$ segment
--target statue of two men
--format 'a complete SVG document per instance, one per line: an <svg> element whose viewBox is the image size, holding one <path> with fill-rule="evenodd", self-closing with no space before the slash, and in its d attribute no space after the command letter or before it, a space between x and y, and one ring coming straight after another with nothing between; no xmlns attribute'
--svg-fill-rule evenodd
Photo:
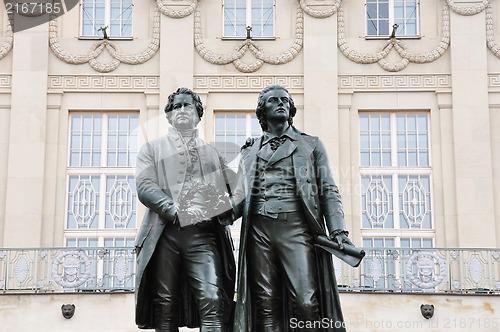
<svg viewBox="0 0 500 332"><path fill-rule="evenodd" d="M190 90L181 88L171 96L165 110L172 127L168 135L143 146L138 155L136 178L139 198L148 208L136 242L138 264L136 290L136 321L140 328L154 328L158 331L178 331L178 326L200 326L200 331L276 332L293 330L292 322L302 322L305 331L344 331L342 313L330 254L315 246L316 237L329 235L329 240L341 249L347 244L352 245L345 227L341 199L331 174L324 146L318 138L301 133L292 125L296 110L290 94L283 86L272 85L260 92L256 113L264 134L254 141L250 140L242 149L242 155L236 179L216 150L198 138L195 129L203 112L198 95ZM226 225L242 216L236 309L233 314L232 298L234 287L234 264ZM328 327L317 325L326 318L331 323ZM198 190L207 187L212 190Z"/></svg>

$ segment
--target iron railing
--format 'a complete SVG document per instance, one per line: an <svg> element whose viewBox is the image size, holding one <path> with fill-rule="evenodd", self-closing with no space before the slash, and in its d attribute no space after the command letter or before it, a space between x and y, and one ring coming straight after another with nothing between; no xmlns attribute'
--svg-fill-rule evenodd
<svg viewBox="0 0 500 332"><path fill-rule="evenodd" d="M359 268L353 268L335 258L334 263L337 281L340 289L346 291L381 292L436 293L445 293L476 294L481 293L500 294L500 249L431 248L421 248L417 249L405 248L365 248L366 254Z"/></svg>
<svg viewBox="0 0 500 332"><path fill-rule="evenodd" d="M335 274L340 291L359 292L386 292L482 294L500 294L500 249L427 248L423 249L395 248L365 248L366 255L359 268L353 268L334 257ZM0 249L0 293L55 293L78 292L108 292L133 291L135 286L135 253L133 248L128 247L116 248L99 247L97 248L60 248Z"/></svg>
<svg viewBox="0 0 500 332"><path fill-rule="evenodd" d="M32 293L55 292L59 293L70 292L99 292L134 291L135 263L135 256L134 249L125 247L121 248L116 247L110 248L68 248L8 249L0 249L0 292L8 293L25 292Z"/></svg>

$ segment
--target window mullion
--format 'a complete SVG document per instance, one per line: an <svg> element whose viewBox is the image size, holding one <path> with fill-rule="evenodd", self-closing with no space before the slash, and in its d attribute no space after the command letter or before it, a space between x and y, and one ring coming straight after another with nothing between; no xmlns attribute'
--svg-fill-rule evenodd
<svg viewBox="0 0 500 332"><path fill-rule="evenodd" d="M399 210L399 186L398 175L396 170L398 165L397 153L398 149L397 142L397 123L396 112L392 112L390 117L391 121L390 127L391 133L391 163L393 168L394 166L394 171L392 175L392 188L393 198L392 196L394 227L396 229L400 229Z"/></svg>
<svg viewBox="0 0 500 332"><path fill-rule="evenodd" d="M389 0L389 33L393 32L392 31L392 27L394 24L394 0Z"/></svg>
<svg viewBox="0 0 500 332"><path fill-rule="evenodd" d="M111 27L111 22L110 24L111 18L111 0L105 0L105 26L109 27L108 33L110 33Z"/></svg>
<svg viewBox="0 0 500 332"><path fill-rule="evenodd" d="M392 167L396 167L398 166L397 145L397 126L396 113L391 113L390 119L391 119L390 123L391 143L391 165Z"/></svg>
<svg viewBox="0 0 500 332"><path fill-rule="evenodd" d="M251 113L247 113L246 116L246 136L248 137L252 137L251 124Z"/></svg>
<svg viewBox="0 0 500 332"><path fill-rule="evenodd" d="M108 113L102 113L101 150L101 157L100 182L99 210L99 216L98 229L105 229L105 220L106 186L106 175L103 171L107 164L107 152L108 130Z"/></svg>
<svg viewBox="0 0 500 332"><path fill-rule="evenodd" d="M251 28L252 24L252 18L251 14L252 10L251 11L252 5L252 0L246 0L246 27L250 26Z"/></svg>
<svg viewBox="0 0 500 332"><path fill-rule="evenodd" d="M98 229L104 229L105 227L106 195L106 174L102 173L100 174L99 203L99 207L98 211L99 215L98 222Z"/></svg>
<svg viewBox="0 0 500 332"><path fill-rule="evenodd" d="M102 134L101 141L101 161L100 166L102 167L106 167L107 165L107 158L108 160L107 152L108 132L108 114L106 113L102 113L102 129L101 136Z"/></svg>

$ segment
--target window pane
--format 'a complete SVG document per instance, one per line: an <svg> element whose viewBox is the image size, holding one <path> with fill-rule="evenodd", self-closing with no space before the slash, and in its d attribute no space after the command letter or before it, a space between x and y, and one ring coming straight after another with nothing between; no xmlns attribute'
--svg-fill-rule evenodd
<svg viewBox="0 0 500 332"><path fill-rule="evenodd" d="M369 115L367 114L361 114L360 117L360 130L366 131L369 130Z"/></svg>
<svg viewBox="0 0 500 332"><path fill-rule="evenodd" d="M378 10L378 18L383 19L388 19L389 17L389 4L387 3L379 3Z"/></svg>
<svg viewBox="0 0 500 332"><path fill-rule="evenodd" d="M389 21L385 20L380 20L379 23L379 35L389 35Z"/></svg>
<svg viewBox="0 0 500 332"><path fill-rule="evenodd" d="M430 203L431 199L431 194L427 184L429 183L429 176L418 175L416 176L399 176L399 184L400 218L402 228L431 229L431 207Z"/></svg>
<svg viewBox="0 0 500 332"><path fill-rule="evenodd" d="M368 23L367 30L367 34L371 36L377 35L377 21L371 20L369 20Z"/></svg>
<svg viewBox="0 0 500 332"><path fill-rule="evenodd" d="M95 14L94 18L97 19L104 19L105 15L105 8L104 4L96 4L95 9Z"/></svg>
<svg viewBox="0 0 500 332"><path fill-rule="evenodd" d="M377 17L377 4L375 3L371 3L367 4L367 17L370 19L376 19Z"/></svg>
<svg viewBox="0 0 500 332"><path fill-rule="evenodd" d="M99 176L83 176L70 176L70 178L68 189L68 197L70 204L68 205L67 216L67 229L88 229L97 227L97 220L99 212Z"/></svg>
<svg viewBox="0 0 500 332"><path fill-rule="evenodd" d="M416 22L412 20L413 21L407 21L406 24L406 35L416 35L417 33L417 29Z"/></svg>
<svg viewBox="0 0 500 332"><path fill-rule="evenodd" d="M394 7L394 17L397 18L404 18L404 4L400 2L395 2Z"/></svg>
<svg viewBox="0 0 500 332"><path fill-rule="evenodd" d="M380 148L380 137L378 133L376 133L371 135L371 147L374 148Z"/></svg>
<svg viewBox="0 0 500 332"><path fill-rule="evenodd" d="M136 228L135 219L136 210L135 207L135 203L137 196L135 189L135 180L133 176L108 176L106 180L106 228Z"/></svg>
<svg viewBox="0 0 500 332"><path fill-rule="evenodd" d="M362 211L369 226L367 227L364 224L363 227L369 228L392 228L392 215L393 211L392 200L392 180L391 176L361 176L362 186L362 200L363 202Z"/></svg>
<svg viewBox="0 0 500 332"><path fill-rule="evenodd" d="M368 133L364 132L363 131L360 135L360 147L363 149L367 148L366 149L370 147L369 142L369 137Z"/></svg>

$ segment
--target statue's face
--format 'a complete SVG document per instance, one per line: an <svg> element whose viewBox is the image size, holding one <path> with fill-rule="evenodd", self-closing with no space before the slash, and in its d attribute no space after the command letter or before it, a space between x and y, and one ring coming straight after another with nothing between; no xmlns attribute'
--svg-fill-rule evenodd
<svg viewBox="0 0 500 332"><path fill-rule="evenodd" d="M75 310L75 305L71 304L63 304L61 308L63 317L67 319L69 319L73 317Z"/></svg>
<svg viewBox="0 0 500 332"><path fill-rule="evenodd" d="M179 94L174 97L172 110L170 116L169 120L172 125L177 128L182 129L194 129L200 121L192 96L187 94Z"/></svg>
<svg viewBox="0 0 500 332"><path fill-rule="evenodd" d="M264 108L265 112L267 121L287 121L290 116L290 98L287 92L283 90L277 89L267 92L264 96L265 103Z"/></svg>
<svg viewBox="0 0 500 332"><path fill-rule="evenodd" d="M421 312L424 318L429 319L433 317L434 311L434 306L432 305L426 304L422 304L421 307Z"/></svg>

